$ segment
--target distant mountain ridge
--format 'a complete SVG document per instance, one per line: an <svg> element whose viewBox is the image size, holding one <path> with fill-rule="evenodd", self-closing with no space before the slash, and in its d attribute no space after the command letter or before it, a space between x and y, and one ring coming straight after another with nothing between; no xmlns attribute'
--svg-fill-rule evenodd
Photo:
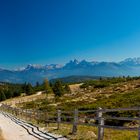
<svg viewBox="0 0 140 140"><path fill-rule="evenodd" d="M80 83L91 80L96 80L101 78L104 79L102 78L107 78L107 77L93 76L70 76L61 78L52 79L49 81L53 83L56 82L58 80L62 81L60 82L69 83Z"/></svg>
<svg viewBox="0 0 140 140"><path fill-rule="evenodd" d="M19 83L30 82L34 84L38 81L41 82L46 78L51 79L66 77L71 76L102 76L106 77L119 76L140 76L140 57L138 58L128 58L120 62L100 62L92 61L94 62L89 62L85 60L79 61L75 59L70 61L64 65L55 64L43 65L27 65L27 67L17 70L8 70L0 68L0 81L5 82Z"/></svg>

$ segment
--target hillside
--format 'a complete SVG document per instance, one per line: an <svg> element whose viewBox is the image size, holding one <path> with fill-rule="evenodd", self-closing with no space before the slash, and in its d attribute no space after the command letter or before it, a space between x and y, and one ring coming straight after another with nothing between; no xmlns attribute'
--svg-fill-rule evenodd
<svg viewBox="0 0 140 140"><path fill-rule="evenodd" d="M91 109L99 107L108 108L128 107L139 106L140 101L139 100L140 83L140 79L139 77L133 78L131 78L127 77L129 78L118 78L110 79L94 80L85 82L81 84L73 84L68 86L71 88L72 93L70 94L65 94L61 97L60 97L56 100L52 99L55 98L53 94L48 95L49 100L47 101L43 99L39 98L37 102L36 103L42 102L41 103L39 107L41 110L46 109L66 109L71 110L75 108L84 109ZM32 107L32 102L29 102L29 106L28 105L28 103L26 103L26 107ZM18 99L26 98L26 96L24 97L19 97L17 98L17 102L19 102ZM44 95L39 95L44 98L46 96ZM38 95L32 95L31 98L36 96ZM15 100L16 98L14 99L10 99L10 101ZM121 105L121 100L124 100L122 104ZM130 98L133 101L129 102ZM31 96L27 96L28 99ZM23 103L23 107L25 107L24 104Z"/></svg>
<svg viewBox="0 0 140 140"><path fill-rule="evenodd" d="M67 94L65 93L63 96L59 97L55 97L54 94L42 94L38 93L33 95L21 97L10 99L3 102L4 103L11 105L11 106L30 110L34 110L36 109L45 112L45 111L50 112L54 112L59 109L61 110L68 111L73 111L77 107L80 111L91 110L97 109L98 107L107 108L118 108L133 107L140 106L140 78L136 77L132 78L128 77L127 78L123 77L124 78L112 78L96 80L87 81L83 83L79 84L73 84L69 85L70 88L72 92ZM67 129L63 129L56 131L57 130L54 131L54 125L50 124L48 128L47 129L51 130L51 132L55 132L61 134L66 135L71 139L79 139L84 138L80 135L83 133L88 137L86 134L89 130L91 134L91 131L96 132L96 129L92 127L85 127L79 126L80 130L76 136L70 135L69 132L70 126L66 125L62 125L62 128L69 128ZM106 130L105 140L108 140L108 136L111 132L113 136L115 135L116 136L109 139L112 140L121 140L121 137L124 137L124 140L131 137L134 138L136 137L136 133L126 133L128 134L126 137L125 132L117 132L113 130ZM137 121L131 123L127 121L106 121L106 124L118 125L121 126L125 125L129 126L134 125L133 127L138 125ZM110 115L115 116L126 116L128 115L132 117L136 117L138 115L137 112L130 111L125 113L121 112L110 113ZM90 115L90 112L89 114L87 113L86 115ZM120 138L117 137L119 136Z"/></svg>

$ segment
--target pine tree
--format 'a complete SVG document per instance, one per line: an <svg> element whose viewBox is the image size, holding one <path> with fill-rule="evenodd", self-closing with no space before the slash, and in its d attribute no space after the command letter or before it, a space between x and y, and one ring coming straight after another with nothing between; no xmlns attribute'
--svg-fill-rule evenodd
<svg viewBox="0 0 140 140"><path fill-rule="evenodd" d="M70 94L71 92L71 90L68 84L66 84L64 89L65 89L66 94Z"/></svg>
<svg viewBox="0 0 140 140"><path fill-rule="evenodd" d="M64 91L61 81L56 81L53 88L54 93L56 97L61 97L64 93Z"/></svg>
<svg viewBox="0 0 140 140"><path fill-rule="evenodd" d="M39 87L40 86L39 82L36 82L36 87Z"/></svg>
<svg viewBox="0 0 140 140"><path fill-rule="evenodd" d="M3 91L1 89L0 92L0 101L2 101L6 100L6 97Z"/></svg>
<svg viewBox="0 0 140 140"><path fill-rule="evenodd" d="M21 95L20 91L16 90L13 92L14 97L17 97Z"/></svg>
<svg viewBox="0 0 140 140"><path fill-rule="evenodd" d="M32 95L34 93L32 85L29 83L27 84L25 90L26 88L26 94L28 95Z"/></svg>
<svg viewBox="0 0 140 140"><path fill-rule="evenodd" d="M4 92L7 100L8 99L13 97L13 93L10 89L5 91Z"/></svg>
<svg viewBox="0 0 140 140"><path fill-rule="evenodd" d="M25 94L26 92L26 86L27 86L26 82L22 85L22 89Z"/></svg>
<svg viewBox="0 0 140 140"><path fill-rule="evenodd" d="M53 92L53 91L49 83L49 82L47 78L44 82L44 89L46 94L49 94Z"/></svg>
<svg viewBox="0 0 140 140"><path fill-rule="evenodd" d="M50 83L50 87L53 88L53 85L51 81Z"/></svg>

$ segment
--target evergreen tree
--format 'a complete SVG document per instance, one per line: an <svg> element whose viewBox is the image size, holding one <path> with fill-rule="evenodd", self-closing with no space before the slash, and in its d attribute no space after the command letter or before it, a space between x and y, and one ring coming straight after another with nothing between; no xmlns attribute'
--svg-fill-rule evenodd
<svg viewBox="0 0 140 140"><path fill-rule="evenodd" d="M44 89L46 94L49 94L53 92L48 80L47 78L44 82Z"/></svg>
<svg viewBox="0 0 140 140"><path fill-rule="evenodd" d="M68 84L66 84L64 90L65 88L65 92L68 94L72 93L71 92L71 90Z"/></svg>
<svg viewBox="0 0 140 140"><path fill-rule="evenodd" d="M16 97L20 96L21 92L20 94L20 91L16 90L13 92L14 97Z"/></svg>
<svg viewBox="0 0 140 140"><path fill-rule="evenodd" d="M39 82L36 82L36 87L39 87L40 86Z"/></svg>
<svg viewBox="0 0 140 140"><path fill-rule="evenodd" d="M10 90L6 90L4 91L6 98L7 99L14 97L13 96L13 92L9 89Z"/></svg>
<svg viewBox="0 0 140 140"><path fill-rule="evenodd" d="M2 101L6 100L6 97L3 91L1 89L0 92L0 101Z"/></svg>
<svg viewBox="0 0 140 140"><path fill-rule="evenodd" d="M29 83L26 85L26 94L28 95L32 95L34 93L32 85Z"/></svg>
<svg viewBox="0 0 140 140"><path fill-rule="evenodd" d="M43 90L42 85L39 84L39 82L36 82L36 86L34 88L35 91L39 91Z"/></svg>
<svg viewBox="0 0 140 140"><path fill-rule="evenodd" d="M61 97L64 93L64 91L61 81L56 81L53 88L54 93L56 97Z"/></svg>
<svg viewBox="0 0 140 140"><path fill-rule="evenodd" d="M50 83L50 87L53 88L53 85L51 81Z"/></svg>
<svg viewBox="0 0 140 140"><path fill-rule="evenodd" d="M26 92L26 86L27 86L26 82L22 85L22 89L25 94Z"/></svg>

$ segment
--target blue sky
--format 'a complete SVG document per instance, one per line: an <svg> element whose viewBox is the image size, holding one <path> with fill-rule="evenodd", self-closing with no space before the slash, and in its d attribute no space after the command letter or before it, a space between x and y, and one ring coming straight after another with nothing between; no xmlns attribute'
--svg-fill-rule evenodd
<svg viewBox="0 0 140 140"><path fill-rule="evenodd" d="M140 1L138 0L68 0L6 0L2 1L2 0L0 2L0 67L10 68L15 68L23 66L27 64L39 64L58 63L63 64L70 60L75 58L80 60L85 59L89 61L119 61L128 57L140 57Z"/></svg>

